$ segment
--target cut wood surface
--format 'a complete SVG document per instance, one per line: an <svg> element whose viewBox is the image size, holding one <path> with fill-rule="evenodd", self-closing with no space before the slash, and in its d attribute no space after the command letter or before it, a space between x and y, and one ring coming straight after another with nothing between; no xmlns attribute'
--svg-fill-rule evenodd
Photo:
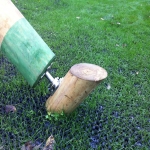
<svg viewBox="0 0 150 150"><path fill-rule="evenodd" d="M66 113L70 113L78 107L78 106L89 94L101 81L107 77L107 73L106 70L96 65L84 63L80 63L82 64L77 64L72 67L68 72L64 78L61 84L54 94L53 96L49 97L49 98L46 103L46 108L48 112L57 112L59 113L63 111Z"/></svg>
<svg viewBox="0 0 150 150"><path fill-rule="evenodd" d="M71 66L70 72L75 76L82 79L92 81L98 81L102 80L107 77L107 72L102 68L96 65L87 63L79 63L81 64L77 64L72 67Z"/></svg>
<svg viewBox="0 0 150 150"><path fill-rule="evenodd" d="M20 19L24 17L15 6L10 0L0 0L0 44L1 46L2 41L6 34L8 30L12 27L14 23L18 21Z"/></svg>

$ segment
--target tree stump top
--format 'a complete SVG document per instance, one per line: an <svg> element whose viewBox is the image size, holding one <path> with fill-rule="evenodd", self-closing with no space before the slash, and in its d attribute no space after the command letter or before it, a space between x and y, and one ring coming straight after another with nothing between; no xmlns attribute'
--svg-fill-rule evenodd
<svg viewBox="0 0 150 150"><path fill-rule="evenodd" d="M75 76L81 79L91 81L99 81L105 79L107 76L107 71L104 69L96 65L87 63L79 63L81 64L77 64L71 67L70 72Z"/></svg>

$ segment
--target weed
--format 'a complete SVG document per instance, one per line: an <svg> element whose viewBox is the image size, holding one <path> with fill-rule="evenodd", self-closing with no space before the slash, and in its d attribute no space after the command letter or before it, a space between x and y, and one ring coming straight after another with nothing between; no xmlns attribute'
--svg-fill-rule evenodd
<svg viewBox="0 0 150 150"><path fill-rule="evenodd" d="M50 121L54 119L54 121L58 121L61 116L61 119L64 115L64 112L58 113L54 113L48 112L46 116L45 115L46 119L50 120Z"/></svg>

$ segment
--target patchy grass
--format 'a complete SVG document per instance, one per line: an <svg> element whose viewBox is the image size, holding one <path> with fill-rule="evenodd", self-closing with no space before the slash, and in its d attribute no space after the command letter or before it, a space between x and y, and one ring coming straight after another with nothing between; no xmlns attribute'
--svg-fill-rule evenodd
<svg viewBox="0 0 150 150"><path fill-rule="evenodd" d="M50 121L46 119L45 102L50 95L48 88L48 81L44 78L35 88L31 88L6 58L0 52L0 107L4 106L8 104L14 105L17 109L16 113L5 114L1 109L0 118L1 122L0 135L0 143L4 148L13 150L20 149L23 144L28 141L35 141L38 143L44 142L52 133L56 141L56 149L65 150L111 149L141 149L145 150L150 149L150 87L149 89L150 81L149 79L150 75L150 52L149 48L150 30L149 26L150 22L150 2L147 0L126 0L126 2L119 0L114 1L110 0L100 1L96 0L88 1L58 0L44 1L40 0L30 1L31 0L21 1L13 0L14 3L45 41L56 55L56 58L53 64L53 76L63 77L73 64L84 62L96 64L104 68L108 71L108 78L97 88L89 96L79 107L75 112L68 116L64 116L57 120L53 119Z"/></svg>

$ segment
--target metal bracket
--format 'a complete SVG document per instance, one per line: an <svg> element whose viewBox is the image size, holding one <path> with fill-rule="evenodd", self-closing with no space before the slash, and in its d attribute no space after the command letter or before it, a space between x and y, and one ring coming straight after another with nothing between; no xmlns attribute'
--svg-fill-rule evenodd
<svg viewBox="0 0 150 150"><path fill-rule="evenodd" d="M51 66L50 65L47 69L46 73L43 74L41 78L43 78L45 75L52 83L52 87L56 88L54 89L58 88L63 79L64 78L58 78L60 77L53 78L52 76L48 70L48 68L49 70Z"/></svg>
<svg viewBox="0 0 150 150"><path fill-rule="evenodd" d="M53 85L56 89L58 87L60 83L59 78L60 77L53 78L49 72L47 70L45 74L48 79L52 82L52 87Z"/></svg>

